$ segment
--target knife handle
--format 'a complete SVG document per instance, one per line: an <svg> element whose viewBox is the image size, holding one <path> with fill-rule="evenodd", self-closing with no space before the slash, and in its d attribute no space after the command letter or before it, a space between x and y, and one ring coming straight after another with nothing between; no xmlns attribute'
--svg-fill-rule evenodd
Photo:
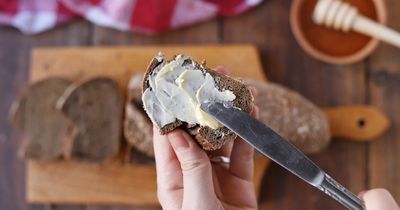
<svg viewBox="0 0 400 210"><path fill-rule="evenodd" d="M329 176L326 173L324 179L318 188L325 193L340 203L348 209L351 210L364 210L365 208L364 202L352 193Z"/></svg>

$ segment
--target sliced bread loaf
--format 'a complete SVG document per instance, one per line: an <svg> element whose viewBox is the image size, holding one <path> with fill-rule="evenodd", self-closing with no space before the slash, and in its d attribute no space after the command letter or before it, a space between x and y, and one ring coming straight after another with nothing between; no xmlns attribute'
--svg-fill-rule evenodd
<svg viewBox="0 0 400 210"><path fill-rule="evenodd" d="M153 131L152 128L152 123L146 114L143 108L143 104L141 99L142 94L141 87L143 76L141 75L134 75L130 80L128 87L128 91L127 102L125 106L124 132L125 139L130 146L150 157L154 157L153 143L152 136Z"/></svg>
<svg viewBox="0 0 400 210"><path fill-rule="evenodd" d="M252 112L252 106L253 98L249 89L242 83L230 77L218 73L198 63L188 56L180 55L175 56L172 60L168 61L164 59L163 55L159 53L151 62L145 74L143 82L143 94L142 99L146 111L153 123L157 125L160 129L160 134L165 134L179 127L184 129L196 139L203 149L208 150L215 150L221 148L223 144L236 138L236 134L225 127L220 125L210 116L200 109L200 103L209 100L218 101L232 105L248 113Z"/></svg>
<svg viewBox="0 0 400 210"><path fill-rule="evenodd" d="M104 77L98 77L70 85L57 102L57 108L63 112L76 126L77 133L74 139L71 154L72 158L82 160L94 162L100 162L109 159L117 154L120 147L120 138L121 138L123 99L114 80Z"/></svg>
<svg viewBox="0 0 400 210"><path fill-rule="evenodd" d="M73 134L72 130L73 128L72 124L60 111L56 109L56 103L59 97L72 82L63 78L53 77L52 78L44 79L34 83L29 86L19 100L12 105L11 110L11 119L16 126L23 131L25 139L21 148L20 153L23 157L28 159L47 160L56 159L68 154L69 152L70 138L68 136Z"/></svg>
<svg viewBox="0 0 400 210"><path fill-rule="evenodd" d="M331 139L328 120L324 114L314 105L309 101L297 93L285 87L269 82L265 82L247 79L243 81L248 85L256 87L258 91L258 95L255 99L254 103L259 107L260 115L260 120L280 134L305 153L315 153L320 151L328 145Z"/></svg>

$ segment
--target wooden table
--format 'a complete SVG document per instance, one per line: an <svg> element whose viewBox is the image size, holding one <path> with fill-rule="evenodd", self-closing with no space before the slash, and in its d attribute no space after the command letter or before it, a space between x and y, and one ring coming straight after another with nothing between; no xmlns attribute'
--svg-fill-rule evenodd
<svg viewBox="0 0 400 210"><path fill-rule="evenodd" d="M0 27L0 208L7 210L25 210L29 209L46 210L66 209L75 210L124 210L129 209L138 210L159 209L155 208L116 206L85 206L33 205L27 204L24 197L24 174L25 167L24 162L16 157L19 134L13 129L7 118L9 106L28 80L28 72L30 49L37 46L75 46L120 45L180 44L245 43L256 44L260 50L266 75L271 80L285 85L298 91L318 105L324 107L353 104L372 104L383 110L391 118L392 126L388 132L377 141L369 143L357 143L337 140L321 154L310 157L335 178L356 193L366 188L383 187L389 189L400 202L400 148L400 50L383 44L366 60L352 65L339 66L331 65L314 60L304 53L294 39L289 27L289 14L290 0L267 0L253 11L237 17L221 18L194 26L151 37L107 29L92 25L82 19L36 36L25 36L16 30L8 27ZM260 209L325 209L342 209L339 205L315 189L305 184L276 165L272 165L268 170L264 179L260 202ZM396 0L386 0L389 12L389 25L400 31L400 14L397 10L400 6L400 2Z"/></svg>

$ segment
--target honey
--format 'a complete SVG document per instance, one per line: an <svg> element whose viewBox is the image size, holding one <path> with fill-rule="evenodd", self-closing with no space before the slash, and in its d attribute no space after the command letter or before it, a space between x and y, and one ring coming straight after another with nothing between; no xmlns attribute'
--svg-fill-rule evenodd
<svg viewBox="0 0 400 210"><path fill-rule="evenodd" d="M346 32L339 31L315 24L312 19L312 14L315 6L318 0L303 0L299 10L299 19L300 29L306 39L310 44L313 47L319 51L324 52L325 54L338 57L351 55L362 49L371 39L371 38L353 31ZM372 0L344 0L354 6L359 10L359 13L374 20L377 20L377 12Z"/></svg>

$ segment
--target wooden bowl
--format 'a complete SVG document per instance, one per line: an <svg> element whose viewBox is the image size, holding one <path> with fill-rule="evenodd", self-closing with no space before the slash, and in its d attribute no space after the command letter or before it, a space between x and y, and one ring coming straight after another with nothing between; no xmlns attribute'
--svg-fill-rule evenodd
<svg viewBox="0 0 400 210"><path fill-rule="evenodd" d="M355 51L349 54L343 55L336 55L323 50L319 49L305 36L304 29L300 20L302 14L301 9L304 3L311 0L293 0L290 11L290 23L292 31L296 40L299 44L308 54L316 59L330 63L337 64L345 64L354 63L363 59L369 55L377 46L378 40L374 38L370 38L368 41ZM387 12L383 1L381 0L371 0L374 5L375 9L376 17L376 21L385 25L386 21ZM335 29L326 29L332 31L332 33L343 33L333 30ZM316 26L319 27L326 27L324 26ZM331 43L334 44L341 44L339 43ZM311 19L311 13L310 16Z"/></svg>

